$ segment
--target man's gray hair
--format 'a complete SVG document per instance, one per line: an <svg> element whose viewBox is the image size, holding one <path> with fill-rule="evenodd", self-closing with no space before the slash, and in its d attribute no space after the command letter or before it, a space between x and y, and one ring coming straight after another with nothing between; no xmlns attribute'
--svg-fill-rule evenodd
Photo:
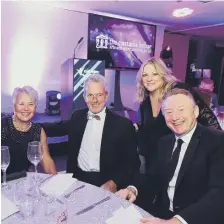
<svg viewBox="0 0 224 224"><path fill-rule="evenodd" d="M107 85L106 84L105 77L103 75L97 74L93 74L91 75L85 80L84 85L84 96L88 95L87 94L87 89L89 84L93 82L97 83L101 83L104 87L106 93L108 93Z"/></svg>
<svg viewBox="0 0 224 224"><path fill-rule="evenodd" d="M174 88L172 89L165 94L162 100L162 102L161 109L163 113L164 111L164 104L167 99L168 98L175 95L184 95L188 97L192 100L193 106L197 105L196 104L195 100L193 96L188 90L184 89L176 88Z"/></svg>
<svg viewBox="0 0 224 224"><path fill-rule="evenodd" d="M33 87L29 86L25 86L21 88L19 87L15 88L13 92L12 99L13 105L15 105L17 97L19 93L23 92L30 96L31 96L31 97L34 101L34 102L37 107L38 101L38 93Z"/></svg>

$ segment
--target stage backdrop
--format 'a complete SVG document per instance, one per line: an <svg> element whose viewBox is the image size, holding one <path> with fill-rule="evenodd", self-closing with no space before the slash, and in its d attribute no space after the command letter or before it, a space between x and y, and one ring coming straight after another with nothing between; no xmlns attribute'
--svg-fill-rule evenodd
<svg viewBox="0 0 224 224"><path fill-rule="evenodd" d="M2 33L1 40L2 45L1 72L2 85L1 86L1 100L2 111L9 112L13 111L11 96L14 88L18 86L29 85L33 86L39 92L39 102L37 112L44 113L46 106L46 100L45 93L50 90L56 90L61 91L61 85L60 81L61 73L60 68L62 63L74 56L74 49L81 37L83 37L83 40L76 49L76 57L87 59L88 21L88 13L65 10L58 8L46 6L36 1L2 1L1 5L2 9L1 24ZM136 75L137 71L132 71L126 70L121 72L120 82L121 90L121 99L124 106L135 110L139 107L134 105L136 82ZM114 96L114 88L115 70L106 70L105 74L109 87L109 103L113 102ZM156 34L155 55L159 57L162 46L165 26L157 26ZM145 22L151 23L150 20ZM132 20L132 18L127 19Z"/></svg>

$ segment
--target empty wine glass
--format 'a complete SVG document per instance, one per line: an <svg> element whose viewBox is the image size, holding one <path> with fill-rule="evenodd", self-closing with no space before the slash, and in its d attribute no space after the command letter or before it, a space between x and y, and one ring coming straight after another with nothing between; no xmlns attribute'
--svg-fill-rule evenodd
<svg viewBox="0 0 224 224"><path fill-rule="evenodd" d="M9 186L6 182L6 171L10 163L10 155L8 146L1 146L1 168L3 172L3 178L2 189L8 189L9 187Z"/></svg>
<svg viewBox="0 0 224 224"><path fill-rule="evenodd" d="M35 166L35 178L36 182L38 182L37 167L38 163L39 164L43 157L43 151L42 144L38 141L33 141L28 144L27 157L30 162Z"/></svg>

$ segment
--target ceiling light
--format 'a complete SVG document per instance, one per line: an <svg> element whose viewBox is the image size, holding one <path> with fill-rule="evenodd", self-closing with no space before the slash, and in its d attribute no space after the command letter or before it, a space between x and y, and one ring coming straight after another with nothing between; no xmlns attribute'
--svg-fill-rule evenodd
<svg viewBox="0 0 224 224"><path fill-rule="evenodd" d="M193 13L192 12L195 10L188 8L182 8L180 9L175 9L173 12L173 16L176 17L184 17L189 15Z"/></svg>

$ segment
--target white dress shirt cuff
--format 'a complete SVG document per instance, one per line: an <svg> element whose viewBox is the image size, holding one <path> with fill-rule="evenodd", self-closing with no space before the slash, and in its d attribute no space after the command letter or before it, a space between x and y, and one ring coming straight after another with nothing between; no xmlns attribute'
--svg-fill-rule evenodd
<svg viewBox="0 0 224 224"><path fill-rule="evenodd" d="M136 198L138 194L138 191L136 187L132 185L130 185L126 188L131 188L135 190L136 194Z"/></svg>
<svg viewBox="0 0 224 224"><path fill-rule="evenodd" d="M182 224L188 224L181 216L177 215L174 216L174 217L179 220Z"/></svg>

